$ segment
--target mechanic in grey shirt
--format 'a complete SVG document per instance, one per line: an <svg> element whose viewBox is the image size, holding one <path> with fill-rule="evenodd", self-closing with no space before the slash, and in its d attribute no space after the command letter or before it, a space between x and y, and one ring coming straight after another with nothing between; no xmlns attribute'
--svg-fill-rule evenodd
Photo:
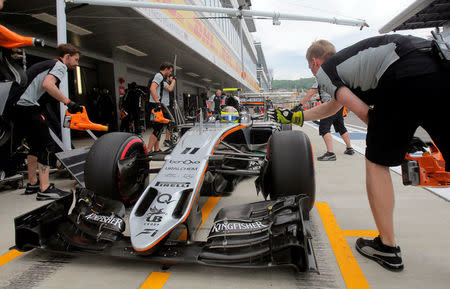
<svg viewBox="0 0 450 289"><path fill-rule="evenodd" d="M153 76L149 81L147 89L149 94L149 114L152 110L159 111L161 108L160 102L163 98L164 86L164 80L172 74L174 67L172 63L167 62L163 62L160 66L160 71ZM153 126L153 131L149 138L149 141L147 147L149 151L160 152L159 141L164 125L163 123L155 122L151 125Z"/></svg>
<svg viewBox="0 0 450 289"><path fill-rule="evenodd" d="M28 171L28 183L24 194L30 194L37 193L37 200L42 200L57 199L65 196L71 193L57 189L54 185L49 183L49 174L50 156L55 153L56 149L49 132L49 115L51 115L49 108L52 104L57 104L61 102L67 105L70 113L82 112L82 107L67 98L59 89L59 85L64 78L68 68L73 69L77 66L80 56L80 51L74 46L70 44L62 44L57 47L58 53L60 58L41 62L30 67L27 71L27 77L28 81L25 87L13 86L9 96L20 97L15 106L16 119L14 121L18 132L26 138L30 149L27 159ZM37 178L36 171L39 167L39 179Z"/></svg>
<svg viewBox="0 0 450 289"><path fill-rule="evenodd" d="M336 155L333 149L333 139L331 133L331 125L333 125L336 132L340 134L346 145L346 149L343 153L349 155L354 155L354 151L351 146L350 137L344 124L343 111L343 107L336 113L326 118L321 119L319 125L319 135L322 136L326 146L327 151L321 156L317 157L318 161L336 161ZM331 95L324 91L320 91L318 88L318 84L317 80L316 80L304 98L299 102L303 105L308 102L315 93L319 92L321 102L324 103L331 101Z"/></svg>
<svg viewBox="0 0 450 289"><path fill-rule="evenodd" d="M347 107L368 125L366 140L366 187L372 213L380 235L372 240L359 238L356 243L356 248L362 255L375 260L384 267L396 271L402 270L404 266L402 261L400 249L396 244L393 225L394 191L388 167L400 165L403 161L411 140L418 126L422 126L429 134L440 150L445 160L445 170L450 172L450 144L449 139L450 129L447 109L450 105L450 72L437 57L431 54L431 41L420 38L393 34L369 38L346 48L335 54L333 45L325 40L316 41L309 48L306 56L311 70L318 80L319 88L329 93L332 97L331 101L306 112L292 112L285 110L276 110L273 115L282 123L292 122L301 125L304 120L320 119L336 113L343 105ZM438 105L423 105L426 96L432 97L432 102Z"/></svg>

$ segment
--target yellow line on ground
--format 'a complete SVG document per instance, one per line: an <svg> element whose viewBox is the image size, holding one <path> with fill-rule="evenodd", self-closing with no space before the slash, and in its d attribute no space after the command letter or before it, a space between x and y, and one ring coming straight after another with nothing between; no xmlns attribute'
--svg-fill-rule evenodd
<svg viewBox="0 0 450 289"><path fill-rule="evenodd" d="M380 233L376 230L342 230L342 234L343 233L345 237L377 237L379 234Z"/></svg>
<svg viewBox="0 0 450 289"><path fill-rule="evenodd" d="M6 253L1 256L0 257L0 266L2 266L10 261L23 254L23 252L18 252L20 251L14 249Z"/></svg>
<svg viewBox="0 0 450 289"><path fill-rule="evenodd" d="M214 208L221 197L209 197L208 199L202 207L201 209L202 213L202 222L199 227L199 229L201 228L208 217Z"/></svg>
<svg viewBox="0 0 450 289"><path fill-rule="evenodd" d="M152 272L149 276L141 286L140 289L158 289L162 288L168 279L170 275L170 273Z"/></svg>
<svg viewBox="0 0 450 289"><path fill-rule="evenodd" d="M158 289L162 288L170 276L170 273L152 272L139 289ZM204 204L201 209L202 213L202 222L199 227L199 229L201 228L219 200L220 200L220 197L209 197L207 201ZM178 240L187 240L187 230L185 229L178 238Z"/></svg>
<svg viewBox="0 0 450 289"><path fill-rule="evenodd" d="M212 211L217 203L220 199L220 197L209 197L208 199L202 207L201 209L202 213L202 222L199 227L198 229L200 229L201 228L208 217L209 215ZM186 240L187 238L187 230L185 229L180 235L178 238L178 240Z"/></svg>
<svg viewBox="0 0 450 289"><path fill-rule="evenodd" d="M361 289L370 288L370 287L365 278L346 240L343 232L340 228L330 208L327 203L315 203L321 217L324 226L339 266L344 280L348 289Z"/></svg>

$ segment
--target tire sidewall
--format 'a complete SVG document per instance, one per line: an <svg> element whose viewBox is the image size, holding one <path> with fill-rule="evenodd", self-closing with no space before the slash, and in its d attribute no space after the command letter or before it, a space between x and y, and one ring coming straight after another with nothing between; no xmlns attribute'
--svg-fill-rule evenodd
<svg viewBox="0 0 450 289"><path fill-rule="evenodd" d="M85 165L85 182L86 188L91 190L100 195L109 198L124 201L129 201L129 196L124 195L120 190L118 166L117 165L118 160L129 156L137 146L141 146L143 151L145 152L145 143L137 136L129 133L117 132L105 134L96 141L92 147L87 157Z"/></svg>
<svg viewBox="0 0 450 289"><path fill-rule="evenodd" d="M315 182L314 165L311 145L309 139L306 134L300 131L281 131L273 134L269 141L269 153L268 158L270 169L268 170L270 173L269 179L271 183L270 199L276 199L282 197L293 195L304 194L309 197L308 210L312 209L315 199Z"/></svg>

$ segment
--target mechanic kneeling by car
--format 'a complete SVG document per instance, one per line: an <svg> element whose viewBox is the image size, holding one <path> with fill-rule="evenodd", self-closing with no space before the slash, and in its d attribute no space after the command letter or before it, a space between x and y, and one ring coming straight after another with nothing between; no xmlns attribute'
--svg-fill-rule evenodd
<svg viewBox="0 0 450 289"><path fill-rule="evenodd" d="M82 107L71 100L63 94L59 88L61 81L63 81L68 69L75 69L78 65L81 52L76 47L70 44L62 44L57 47L59 59L48 60L32 65L27 71L28 80L27 85L23 87L16 85L11 88L10 99L19 99L13 109L15 117L14 122L19 133L27 139L30 149L27 159L28 171L28 183L25 190L25 194L32 194L37 193L36 200L44 200L57 199L71 194L70 192L62 191L49 182L50 160L51 155L55 152L56 147L49 133L49 122L46 118L48 104L57 104L61 102L67 106L70 113L82 112ZM36 169L39 168L39 179L37 178Z"/></svg>

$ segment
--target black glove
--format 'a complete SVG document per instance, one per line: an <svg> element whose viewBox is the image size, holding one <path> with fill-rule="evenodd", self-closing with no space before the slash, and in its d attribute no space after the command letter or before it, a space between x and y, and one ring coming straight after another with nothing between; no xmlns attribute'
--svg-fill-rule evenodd
<svg viewBox="0 0 450 289"><path fill-rule="evenodd" d="M67 105L69 113L73 114L78 112L82 112L83 111L83 107L79 105L73 101L69 101L69 103Z"/></svg>

